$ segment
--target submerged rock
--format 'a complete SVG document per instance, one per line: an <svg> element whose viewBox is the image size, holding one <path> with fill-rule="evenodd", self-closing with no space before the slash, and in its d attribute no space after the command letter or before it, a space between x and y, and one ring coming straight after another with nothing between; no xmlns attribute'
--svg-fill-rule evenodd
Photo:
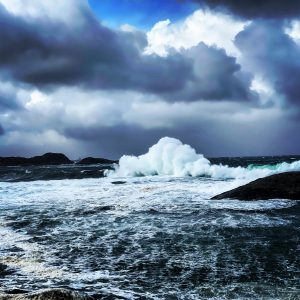
<svg viewBox="0 0 300 300"><path fill-rule="evenodd" d="M76 162L76 164L83 165L100 164L111 164L116 163L119 161L112 160L101 158L86 157L86 158L81 159L80 161Z"/></svg>
<svg viewBox="0 0 300 300"><path fill-rule="evenodd" d="M32 158L16 157L0 157L0 166L21 166L40 165L55 165L70 164L74 163L67 157L61 153L45 153L44 155L31 157Z"/></svg>
<svg viewBox="0 0 300 300"><path fill-rule="evenodd" d="M92 300L93 298L85 294L74 291L63 289L50 289L52 290L47 290L19 295L12 294L2 295L0 293L0 300Z"/></svg>
<svg viewBox="0 0 300 300"><path fill-rule="evenodd" d="M300 172L287 172L269 176L264 178L261 178L247 184L234 189L215 196L211 198L216 200L232 198L231 199L247 200L251 201L252 200L280 199L300 200Z"/></svg>

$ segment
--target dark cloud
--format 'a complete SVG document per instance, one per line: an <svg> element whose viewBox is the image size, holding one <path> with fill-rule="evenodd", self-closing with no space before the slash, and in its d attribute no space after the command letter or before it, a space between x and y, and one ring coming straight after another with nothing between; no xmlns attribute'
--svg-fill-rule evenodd
<svg viewBox="0 0 300 300"><path fill-rule="evenodd" d="M222 139L223 134L220 134L224 127L220 130L216 130L217 126L213 125L208 129L206 124L200 121L197 125L192 125L187 123L175 128L165 128L145 129L138 126L128 125L121 125L110 127L101 127L87 128L79 127L68 128L65 130L65 134L68 138L72 138L76 140L80 140L88 145L90 153L101 153L101 155L115 159L119 158L123 155L138 155L146 153L151 146L157 143L159 139L165 136L168 136L180 139L183 142L191 145L197 149L198 153L217 153L219 148L219 144ZM227 152L231 145L224 145L221 153ZM211 136L218 137L218 139L212 139Z"/></svg>
<svg viewBox="0 0 300 300"><path fill-rule="evenodd" d="M4 128L3 128L1 124L0 125L0 136L5 134Z"/></svg>
<svg viewBox="0 0 300 300"><path fill-rule="evenodd" d="M253 72L260 74L270 82L272 83L277 93L283 95L289 104L293 104L300 105L300 49L299 45L295 43L293 39L284 32L284 22L268 21L255 21L241 32L237 36L235 42L236 45L242 53L243 59L248 68L252 69Z"/></svg>
<svg viewBox="0 0 300 300"><path fill-rule="evenodd" d="M291 0L287 1L281 0L193 0L196 2L206 5L211 8L216 9L225 10L229 11L235 15L245 18L249 19L258 18L271 18L275 19L280 18L287 18L298 17L300 14L300 0Z"/></svg>
<svg viewBox="0 0 300 300"><path fill-rule="evenodd" d="M138 126L126 125L121 125L110 127L98 127L91 128L75 127L66 129L65 133L67 137L79 140L88 145L89 153L94 153L94 155L100 155L116 159L125 154L130 155L138 155L146 153L149 147L156 143L161 137L168 136L180 139L183 143L187 143L196 149L198 153L202 153L206 156L238 156L243 155L247 156L264 155L289 155L293 153L299 153L300 149L300 144L295 138L299 130L299 124L295 120L290 123L283 119L263 119L248 123L241 123L229 122L220 117L219 121L213 121L209 122L200 120L196 122L191 122L187 120L179 126L172 128L166 128L144 129ZM287 138L283 144L282 140L283 136Z"/></svg>
<svg viewBox="0 0 300 300"><path fill-rule="evenodd" d="M137 31L131 33L111 30L101 25L89 11L83 11L84 24L75 29L65 24L38 20L27 20L10 14L0 7L0 39L7 41L0 44L0 65L4 73L13 79L43 88L66 85L79 86L86 88L132 90L156 94L160 95L170 101L179 100L184 101L204 99L211 100L232 100L251 99L251 93L249 89L250 80L240 69L234 58L228 57L224 51L201 44L194 48L181 53L175 52L167 57L160 57L156 55L144 55L143 50L146 45L146 35Z"/></svg>
<svg viewBox="0 0 300 300"><path fill-rule="evenodd" d="M183 55L190 58L193 63L193 77L175 97L184 99L184 95L189 95L189 99L195 100L202 99L214 100L223 99L229 99L239 101L255 100L256 96L253 92L249 90L249 86L251 85L252 75L241 71L240 65L236 63L236 58L227 56L225 50L212 47L209 47L203 43L196 46L184 51Z"/></svg>

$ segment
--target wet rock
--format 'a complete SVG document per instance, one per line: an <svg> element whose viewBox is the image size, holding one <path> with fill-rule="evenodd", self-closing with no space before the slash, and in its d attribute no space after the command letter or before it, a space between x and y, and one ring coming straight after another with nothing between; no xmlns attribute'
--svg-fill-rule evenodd
<svg viewBox="0 0 300 300"><path fill-rule="evenodd" d="M252 200L281 199L300 200L300 172L287 172L269 176L264 178L261 178L240 187L234 189L215 196L211 199L221 200L219 199L229 199L227 198L235 199L251 201Z"/></svg>
<svg viewBox="0 0 300 300"><path fill-rule="evenodd" d="M96 214L102 212L111 211L109 210L113 210L116 208L113 206L109 205L105 205L103 206L93 208L95 209L87 210L82 212L82 215L86 216Z"/></svg>
<svg viewBox="0 0 300 300"><path fill-rule="evenodd" d="M110 183L117 185L124 184L127 182L125 181L114 181Z"/></svg>
<svg viewBox="0 0 300 300"><path fill-rule="evenodd" d="M2 295L0 293L0 300L93 300L93 298L85 294L70 290L62 289L53 289L49 290L45 290L37 292L22 294L23 295L10 294Z"/></svg>
<svg viewBox="0 0 300 300"><path fill-rule="evenodd" d="M12 290L8 290L7 293L7 294L12 295L24 294L29 292L29 291L21 289L10 289Z"/></svg>
<svg viewBox="0 0 300 300"><path fill-rule="evenodd" d="M101 158L99 158L87 157L82 159L79 161L75 163L79 165L83 165L100 164L109 164L118 163L118 161L112 160Z"/></svg>

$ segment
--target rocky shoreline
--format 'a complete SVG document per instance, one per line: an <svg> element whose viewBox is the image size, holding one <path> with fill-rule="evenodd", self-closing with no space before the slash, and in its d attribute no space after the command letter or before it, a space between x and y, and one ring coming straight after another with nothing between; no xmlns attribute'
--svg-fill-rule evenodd
<svg viewBox="0 0 300 300"><path fill-rule="evenodd" d="M215 200L230 199L235 199L248 201L255 200L280 199L300 200L300 172L287 172L273 175L263 178L261 178L247 184L234 189L215 196L211 199Z"/></svg>

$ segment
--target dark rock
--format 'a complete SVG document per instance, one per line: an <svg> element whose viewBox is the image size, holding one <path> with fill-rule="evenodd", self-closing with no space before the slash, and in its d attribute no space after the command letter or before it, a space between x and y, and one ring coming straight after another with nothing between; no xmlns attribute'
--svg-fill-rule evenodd
<svg viewBox="0 0 300 300"><path fill-rule="evenodd" d="M76 164L83 165L100 164L109 164L118 163L118 161L112 160L101 158L86 157L86 158L81 159L80 161L76 162Z"/></svg>
<svg viewBox="0 0 300 300"><path fill-rule="evenodd" d="M6 293L10 295L12 295L25 294L29 292L30 291L19 289L10 289L12 290L8 290Z"/></svg>
<svg viewBox="0 0 300 300"><path fill-rule="evenodd" d="M287 172L269 176L264 178L258 179L245 185L226 192L213 197L212 199L217 199L217 200L229 198L233 199L246 200L254 200L277 199L283 199L300 200L300 172Z"/></svg>
<svg viewBox="0 0 300 300"><path fill-rule="evenodd" d="M83 215L88 216L86 215L91 215L96 214L102 212L113 210L115 209L115 207L110 205L106 205L102 206L93 208L95 209L87 210L83 211L82 214Z"/></svg>
<svg viewBox="0 0 300 300"><path fill-rule="evenodd" d="M46 153L46 154L29 158L19 157L0 157L0 166L21 166L40 165L57 165L68 164L72 164L73 162L67 158L64 154L58 153Z"/></svg>
<svg viewBox="0 0 300 300"><path fill-rule="evenodd" d="M0 157L0 166L13 166L24 165L28 165L28 158L20 157Z"/></svg>
<svg viewBox="0 0 300 300"><path fill-rule="evenodd" d="M8 294L4 295L0 295L0 300L92 300L93 298L85 294L70 290L62 289L50 289L52 290L47 290L36 292L19 295Z"/></svg>

